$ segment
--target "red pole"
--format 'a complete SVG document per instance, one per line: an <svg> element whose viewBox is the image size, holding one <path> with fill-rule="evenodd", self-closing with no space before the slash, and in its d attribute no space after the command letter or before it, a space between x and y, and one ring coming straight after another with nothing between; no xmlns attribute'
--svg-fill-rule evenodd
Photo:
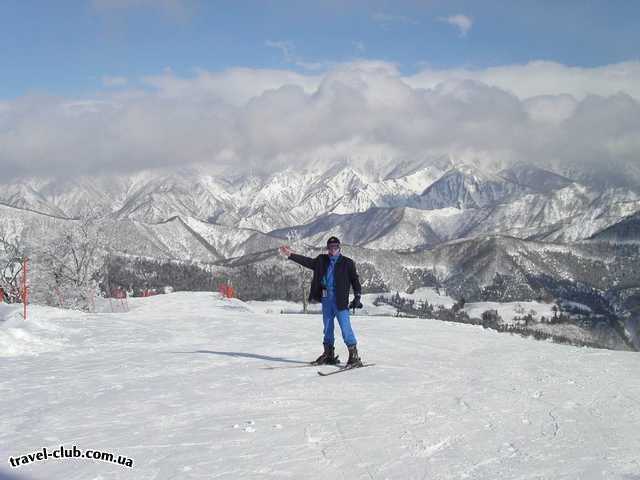
<svg viewBox="0 0 640 480"><path fill-rule="evenodd" d="M28 293L27 276L28 268L28 258L24 256L23 265L22 287L23 293L23 306L24 312L23 314L25 322L27 319L27 315Z"/></svg>

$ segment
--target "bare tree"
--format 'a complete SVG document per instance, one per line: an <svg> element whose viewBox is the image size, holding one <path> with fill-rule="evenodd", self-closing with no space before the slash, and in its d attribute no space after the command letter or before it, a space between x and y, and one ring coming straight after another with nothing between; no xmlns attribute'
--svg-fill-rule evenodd
<svg viewBox="0 0 640 480"><path fill-rule="evenodd" d="M303 308L303 312L307 314L308 308L308 299L310 279L311 276L309 270L299 265L298 264L300 287L302 296ZM295 251L301 254L307 254L307 249L303 242L299 231L291 230L287 234L287 239L289 244L293 249Z"/></svg>

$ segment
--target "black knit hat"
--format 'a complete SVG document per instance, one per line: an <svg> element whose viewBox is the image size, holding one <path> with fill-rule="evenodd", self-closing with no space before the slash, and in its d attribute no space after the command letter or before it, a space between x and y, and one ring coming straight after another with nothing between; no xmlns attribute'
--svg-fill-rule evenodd
<svg viewBox="0 0 640 480"><path fill-rule="evenodd" d="M327 247L331 244L336 244L340 245L340 241L337 237L333 236L331 236L327 241Z"/></svg>

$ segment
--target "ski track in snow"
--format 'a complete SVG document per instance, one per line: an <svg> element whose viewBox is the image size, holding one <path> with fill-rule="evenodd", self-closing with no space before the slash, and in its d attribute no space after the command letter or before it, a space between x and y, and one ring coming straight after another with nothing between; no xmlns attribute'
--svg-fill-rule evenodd
<svg viewBox="0 0 640 480"><path fill-rule="evenodd" d="M2 397L0 455L5 463L0 472L32 479L251 479L280 478L321 479L640 479L640 435L640 383L638 354L556 345L489 331L478 327L430 320L356 316L353 320L363 359L377 366L324 378L317 376L315 368L263 368L267 366L295 366L316 357L322 346L320 316L266 314L236 300L226 304L211 293L177 293L143 299L132 299L129 313L72 315L67 317L52 309L34 310L44 324L53 323L64 340L51 344L51 350L0 357ZM134 459L133 469L88 459L47 460L11 470L7 458L61 445L106 451ZM347 352L339 339L335 345L342 358ZM31 335L45 335L47 331L34 329Z"/></svg>

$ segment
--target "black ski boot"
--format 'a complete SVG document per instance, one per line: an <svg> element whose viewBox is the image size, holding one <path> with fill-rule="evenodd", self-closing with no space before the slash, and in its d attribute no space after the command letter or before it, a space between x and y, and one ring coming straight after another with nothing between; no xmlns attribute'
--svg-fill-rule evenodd
<svg viewBox="0 0 640 480"><path fill-rule="evenodd" d="M312 364L320 365L325 364L331 365L335 365L339 363L338 357L335 354L334 346L325 344L323 344L324 348L323 354L318 357Z"/></svg>
<svg viewBox="0 0 640 480"><path fill-rule="evenodd" d="M356 345L352 345L354 346L348 346L349 356L347 363L348 368L349 367L361 367L364 365L363 364L358 354L357 348Z"/></svg>

